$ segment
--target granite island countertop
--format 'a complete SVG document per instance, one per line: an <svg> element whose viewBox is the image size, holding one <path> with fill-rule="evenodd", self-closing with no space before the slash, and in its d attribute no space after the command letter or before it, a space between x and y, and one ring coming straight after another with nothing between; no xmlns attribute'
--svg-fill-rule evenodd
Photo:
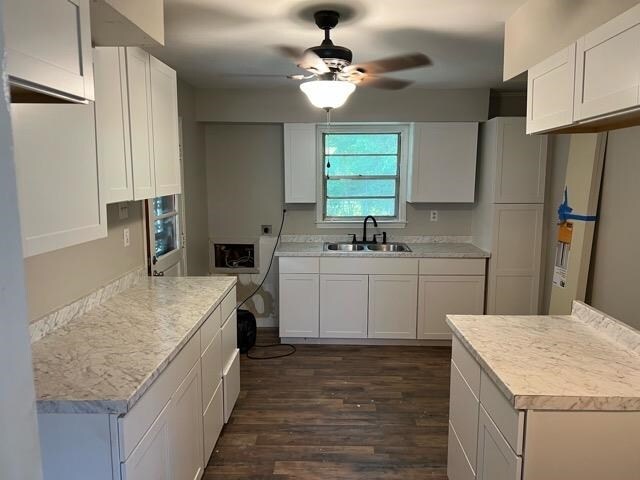
<svg viewBox="0 0 640 480"><path fill-rule="evenodd" d="M574 302L572 316L497 316L447 315L447 322L456 337L461 341L516 409L636 411L640 411L640 332L635 330L580 302Z"/></svg>
<svg viewBox="0 0 640 480"><path fill-rule="evenodd" d="M32 344L32 351L37 408L39 413L99 413L124 414L129 410L169 364L236 283L236 277L161 277L145 278L132 287L117 295Z"/></svg>
<svg viewBox="0 0 640 480"><path fill-rule="evenodd" d="M281 242L277 247L275 255L283 257L383 257L423 258L489 258L490 254L470 243L451 243L447 242L421 243L407 243L412 252L392 252L360 251L356 252L330 251L324 250L324 242Z"/></svg>

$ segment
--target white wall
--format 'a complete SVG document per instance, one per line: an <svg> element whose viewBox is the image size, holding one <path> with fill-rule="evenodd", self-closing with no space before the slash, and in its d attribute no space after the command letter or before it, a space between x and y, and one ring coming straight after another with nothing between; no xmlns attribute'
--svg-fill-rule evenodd
<svg viewBox="0 0 640 480"><path fill-rule="evenodd" d="M505 81L515 77L546 58L566 47L588 32L637 4L639 0L528 0L507 21L505 27L504 58L503 76Z"/></svg>
<svg viewBox="0 0 640 480"><path fill-rule="evenodd" d="M609 132L603 175L599 214L594 248L592 254L590 295L586 300L595 307L640 330L640 311L638 307L640 294L640 256L639 252L640 226L640 188L640 126L626 129Z"/></svg>
<svg viewBox="0 0 640 480"><path fill-rule="evenodd" d="M42 478L39 443L38 439L30 343L27 326L27 312L15 172L12 148L11 124L8 109L7 87L3 60L0 64L0 165L0 217L2 221L0 234L0 320L0 478L10 480L37 480ZM5 59L2 26L0 21L0 56ZM0 19L3 6L0 1Z"/></svg>

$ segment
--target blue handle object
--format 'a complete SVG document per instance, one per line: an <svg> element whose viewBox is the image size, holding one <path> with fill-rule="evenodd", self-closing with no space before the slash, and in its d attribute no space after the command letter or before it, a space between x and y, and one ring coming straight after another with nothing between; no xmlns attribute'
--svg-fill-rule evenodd
<svg viewBox="0 0 640 480"><path fill-rule="evenodd" d="M572 213L573 209L568 205L568 198L567 189L565 186L564 195L564 200L558 208L558 215L560 223L564 223L568 220L586 221L597 221L597 215L584 215L576 214Z"/></svg>

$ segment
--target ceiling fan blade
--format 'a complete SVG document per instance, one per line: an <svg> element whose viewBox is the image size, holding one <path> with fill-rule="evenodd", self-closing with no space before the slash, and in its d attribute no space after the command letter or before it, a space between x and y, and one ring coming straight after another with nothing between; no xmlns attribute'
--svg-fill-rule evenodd
<svg viewBox="0 0 640 480"><path fill-rule="evenodd" d="M289 79L296 80L307 80L315 77L315 75L293 74L295 75L287 75L288 80Z"/></svg>
<svg viewBox="0 0 640 480"><path fill-rule="evenodd" d="M380 77L373 75L364 75L360 80L355 82L358 86L362 86L371 87L388 90L398 90L403 89L414 83L413 81L384 77Z"/></svg>
<svg viewBox="0 0 640 480"><path fill-rule="evenodd" d="M348 73L354 71L358 71L369 74L376 74L404 70L408 69L428 66L432 64L431 60L425 55L421 53L413 53L402 55L358 64L354 64L346 67L341 71Z"/></svg>
<svg viewBox="0 0 640 480"><path fill-rule="evenodd" d="M282 45L275 47L279 53L291 59L301 68L309 71L313 73L329 73L330 69L324 61L316 54L312 51L308 50L304 50L297 47Z"/></svg>

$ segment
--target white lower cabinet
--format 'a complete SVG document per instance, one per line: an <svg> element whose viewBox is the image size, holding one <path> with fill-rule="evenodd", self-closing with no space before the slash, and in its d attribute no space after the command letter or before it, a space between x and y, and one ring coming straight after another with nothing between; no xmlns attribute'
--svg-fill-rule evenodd
<svg viewBox="0 0 640 480"><path fill-rule="evenodd" d="M483 314L484 307L485 277L481 275L429 275L419 277L418 304L418 324L417 339L448 339L452 337L446 322L446 314Z"/></svg>
<svg viewBox="0 0 640 480"><path fill-rule="evenodd" d="M447 474L449 480L475 480L476 477L463 449L462 445L451 423L449 424L448 443Z"/></svg>
<svg viewBox="0 0 640 480"><path fill-rule="evenodd" d="M213 452L215 445L224 425L224 407L223 388L222 381L220 381L210 402L207 406L203 414L204 440L204 465L206 466Z"/></svg>
<svg viewBox="0 0 640 480"><path fill-rule="evenodd" d="M231 360L227 365L223 373L224 413L224 423L228 423L232 412L240 392L240 360L239 349L235 349L234 353Z"/></svg>
<svg viewBox="0 0 640 480"><path fill-rule="evenodd" d="M121 463L121 472L122 480L169 480L173 479L170 460L171 448L171 439L169 418L172 406L170 400L142 439L125 462Z"/></svg>
<svg viewBox="0 0 640 480"><path fill-rule="evenodd" d="M279 279L279 328L281 337L319 337L319 274L298 273L290 274L281 273Z"/></svg>
<svg viewBox="0 0 640 480"><path fill-rule="evenodd" d="M171 399L172 405L169 423L171 451L170 458L173 474L173 479L195 480L199 479L203 472L202 402L201 391L201 377L200 362L197 362L189 373Z"/></svg>
<svg viewBox="0 0 640 480"><path fill-rule="evenodd" d="M320 278L320 338L367 338L367 332L368 275L328 275L322 274Z"/></svg>
<svg viewBox="0 0 640 480"><path fill-rule="evenodd" d="M482 404L480 408L478 431L477 480L521 480L522 458L514 452L487 413Z"/></svg>
<svg viewBox="0 0 640 480"><path fill-rule="evenodd" d="M369 288L368 311L369 318L368 327L368 338L405 339L416 339L416 333L417 276L413 275L370 275L369 280Z"/></svg>

